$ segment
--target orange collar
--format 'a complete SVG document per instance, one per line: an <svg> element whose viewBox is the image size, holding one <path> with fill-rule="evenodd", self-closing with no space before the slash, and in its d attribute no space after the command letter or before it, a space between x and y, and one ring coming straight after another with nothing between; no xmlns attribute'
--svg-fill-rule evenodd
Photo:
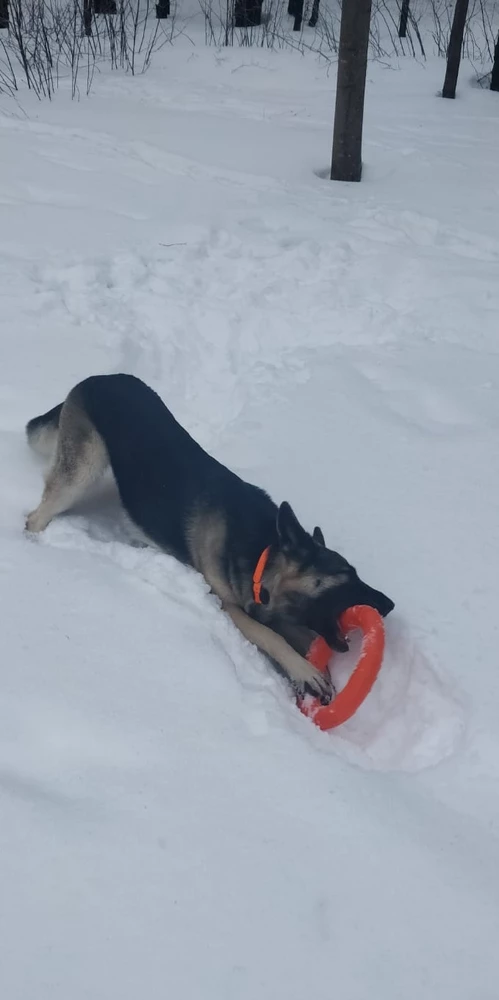
<svg viewBox="0 0 499 1000"><path fill-rule="evenodd" d="M268 559L270 551L270 545L261 554L257 563L253 577L253 594L255 603L260 604L262 603L261 598L261 583Z"/></svg>

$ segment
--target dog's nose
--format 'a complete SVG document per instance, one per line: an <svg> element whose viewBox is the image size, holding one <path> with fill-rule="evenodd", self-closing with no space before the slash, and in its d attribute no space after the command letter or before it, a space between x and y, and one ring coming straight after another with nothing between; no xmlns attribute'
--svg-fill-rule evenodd
<svg viewBox="0 0 499 1000"><path fill-rule="evenodd" d="M387 616L390 612L394 610L395 606L394 602L389 598L383 595L383 606L379 613L384 617Z"/></svg>
<svg viewBox="0 0 499 1000"><path fill-rule="evenodd" d="M395 605L392 600L381 592L376 591L368 586L365 586L365 598L364 602L377 610L382 617L386 617L394 609Z"/></svg>
<svg viewBox="0 0 499 1000"><path fill-rule="evenodd" d="M375 601L373 602L374 606L379 613L385 618L394 609L395 605L393 601L385 594L377 593Z"/></svg>

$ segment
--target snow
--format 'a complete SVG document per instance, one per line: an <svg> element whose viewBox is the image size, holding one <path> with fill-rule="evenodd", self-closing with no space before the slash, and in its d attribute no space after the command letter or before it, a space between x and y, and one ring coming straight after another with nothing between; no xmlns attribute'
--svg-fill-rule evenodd
<svg viewBox="0 0 499 1000"><path fill-rule="evenodd" d="M499 105L496 95L470 87L471 67L464 63L457 102L438 100L442 62L370 64L362 184L353 187L325 181L330 146L335 76L311 57L250 49L218 52L177 40L142 78L102 72L89 98L74 103L64 83L52 103L38 103L28 94L2 101L0 195L0 369L2 692L0 701L1 995L8 1000L269 999L326 1000L497 1000L499 770L496 575L499 556L497 444L499 417L497 174ZM23 442L25 420L59 402L76 381L95 371L133 371L154 386L202 444L239 473L293 504L306 525L321 524L328 542L356 564L362 577L395 599L380 679L354 720L326 735L301 716L284 685L230 624L198 575L143 544L120 510L111 482L33 542L22 535L23 516L39 498L42 473Z"/></svg>

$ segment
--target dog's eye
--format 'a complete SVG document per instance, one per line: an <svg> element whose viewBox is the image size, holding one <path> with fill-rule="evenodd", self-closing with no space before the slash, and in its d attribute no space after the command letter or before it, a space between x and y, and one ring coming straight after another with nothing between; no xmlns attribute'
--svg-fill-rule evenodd
<svg viewBox="0 0 499 1000"><path fill-rule="evenodd" d="M318 589L322 584L322 580L319 578L318 577L315 581L315 588Z"/></svg>

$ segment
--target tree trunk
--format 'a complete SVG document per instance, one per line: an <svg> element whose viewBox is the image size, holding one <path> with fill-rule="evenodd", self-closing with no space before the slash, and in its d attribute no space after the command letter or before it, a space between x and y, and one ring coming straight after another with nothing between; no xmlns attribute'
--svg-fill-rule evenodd
<svg viewBox="0 0 499 1000"><path fill-rule="evenodd" d="M9 26L9 13L8 0L0 0L0 29L7 29Z"/></svg>
<svg viewBox="0 0 499 1000"><path fill-rule="evenodd" d="M85 36L90 37L92 34L92 5L91 0L83 0L83 27Z"/></svg>
<svg viewBox="0 0 499 1000"><path fill-rule="evenodd" d="M249 28L259 26L261 23L262 6L263 0L235 0L234 11L234 26L237 28Z"/></svg>
<svg viewBox="0 0 499 1000"><path fill-rule="evenodd" d="M343 0L340 33L339 50L331 174L331 180L350 181L360 181L362 170L362 133L365 89L371 10L371 0Z"/></svg>
<svg viewBox="0 0 499 1000"><path fill-rule="evenodd" d="M290 2L288 6L288 13L292 14L294 18L293 31L299 31L301 30L303 15L304 0L293 0L293 2Z"/></svg>
<svg viewBox="0 0 499 1000"><path fill-rule="evenodd" d="M453 99L455 98L457 82L462 52L463 40L465 26L468 9L469 0L456 0L456 2L447 55L447 66L442 93L442 97Z"/></svg>
<svg viewBox="0 0 499 1000"><path fill-rule="evenodd" d="M410 0L402 0L401 12L400 16L399 29L398 34L400 38L406 38L407 32L407 26L409 11L410 4Z"/></svg>
<svg viewBox="0 0 499 1000"><path fill-rule="evenodd" d="M493 91L499 92L499 35L498 35L495 47L494 55L494 59L491 78L490 89Z"/></svg>
<svg viewBox="0 0 499 1000"><path fill-rule="evenodd" d="M117 12L117 7L116 0L93 0L93 9L95 14L110 15L115 15Z"/></svg>
<svg viewBox="0 0 499 1000"><path fill-rule="evenodd" d="M308 22L310 27L315 27L317 24L319 13L320 4L320 0L313 0L313 3L311 15L309 22Z"/></svg>

